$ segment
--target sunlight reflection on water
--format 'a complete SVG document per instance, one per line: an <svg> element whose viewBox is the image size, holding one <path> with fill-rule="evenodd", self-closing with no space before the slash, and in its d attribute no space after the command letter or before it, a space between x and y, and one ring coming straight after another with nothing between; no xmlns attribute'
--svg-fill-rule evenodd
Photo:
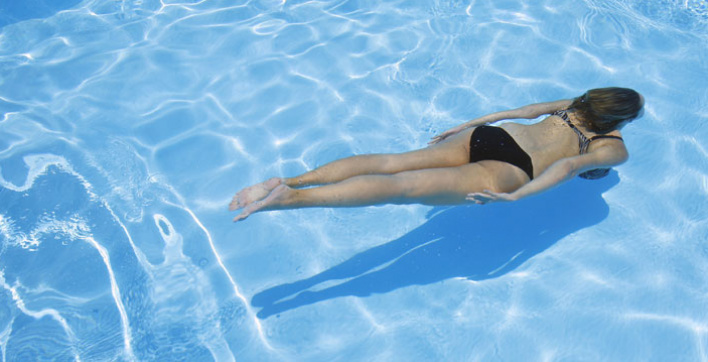
<svg viewBox="0 0 708 362"><path fill-rule="evenodd" d="M703 292L707 273L708 168L706 91L706 2L701 0L663 2L594 0L573 4L522 1L312 1L126 0L53 3L49 14L0 8L0 237L0 342L4 359L61 359L328 360L346 355L356 360L559 359L708 359ZM626 129L625 140L632 156L610 179L595 184L576 179L548 195L512 205L445 209L411 206L286 211L261 214L234 226L225 208L233 191L272 176L290 176L352 154L406 151L424 146L430 136L466 119L502 109L578 95L588 88L611 85L633 86L647 97L646 116Z"/></svg>

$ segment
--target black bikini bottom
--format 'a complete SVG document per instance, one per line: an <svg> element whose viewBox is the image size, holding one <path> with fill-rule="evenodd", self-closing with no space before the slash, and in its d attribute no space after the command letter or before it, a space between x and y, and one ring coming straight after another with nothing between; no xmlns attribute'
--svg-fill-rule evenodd
<svg viewBox="0 0 708 362"><path fill-rule="evenodd" d="M486 160L494 160L504 162L519 167L528 175L530 179L533 179L533 165L530 157L505 130L499 127L489 126L478 126L471 135L470 144L470 163Z"/></svg>

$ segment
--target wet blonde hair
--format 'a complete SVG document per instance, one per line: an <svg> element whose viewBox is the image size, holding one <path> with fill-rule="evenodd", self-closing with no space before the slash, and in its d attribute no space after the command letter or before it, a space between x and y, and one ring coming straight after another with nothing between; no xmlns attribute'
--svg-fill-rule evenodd
<svg viewBox="0 0 708 362"><path fill-rule="evenodd" d="M637 117L643 107L642 99L639 93L631 89L615 87L609 87L590 90L575 99L569 108L579 113L581 119L591 131L599 133L606 133L615 129L622 122L627 120L631 121Z"/></svg>

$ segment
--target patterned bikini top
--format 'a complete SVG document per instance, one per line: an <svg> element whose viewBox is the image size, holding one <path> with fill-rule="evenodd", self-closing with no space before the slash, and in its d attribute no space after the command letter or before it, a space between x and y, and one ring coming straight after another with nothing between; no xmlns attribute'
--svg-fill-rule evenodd
<svg viewBox="0 0 708 362"><path fill-rule="evenodd" d="M573 129L578 137L579 145L579 152L581 155L586 153L590 143L594 140L604 138L612 138L622 140L622 138L618 136L608 135L596 135L589 138L578 129L571 121L565 110L557 110L552 115L560 116L571 129ZM598 179L606 176L609 172L611 168L599 168L595 169L589 170L579 175L581 178L590 179Z"/></svg>

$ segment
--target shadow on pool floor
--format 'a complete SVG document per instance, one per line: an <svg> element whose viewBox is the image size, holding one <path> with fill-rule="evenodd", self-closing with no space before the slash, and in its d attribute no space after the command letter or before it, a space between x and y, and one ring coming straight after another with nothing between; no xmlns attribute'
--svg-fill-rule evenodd
<svg viewBox="0 0 708 362"><path fill-rule="evenodd" d="M616 172L612 172L607 178L591 181L576 179L541 195L511 203L433 209L427 222L397 239L357 254L348 260L312 277L264 290L253 297L251 302L254 307L262 307L257 317L264 318L306 305L343 296L366 296L377 293L385 293L405 286L429 284L456 277L462 277L478 281L502 276L571 233L599 223L609 215L609 208L601 194L620 182ZM342 280L339 284L313 292L308 289L321 283Z"/></svg>

